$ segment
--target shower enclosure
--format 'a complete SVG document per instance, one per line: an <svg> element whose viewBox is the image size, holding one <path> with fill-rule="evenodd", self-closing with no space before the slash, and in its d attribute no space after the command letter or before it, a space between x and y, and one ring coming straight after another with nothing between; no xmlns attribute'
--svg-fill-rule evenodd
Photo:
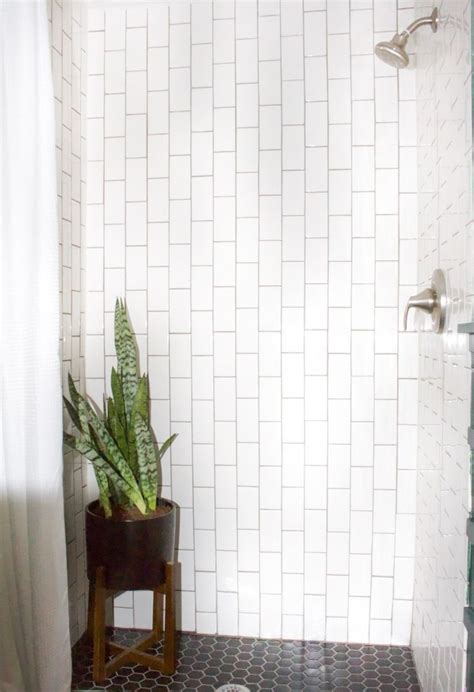
<svg viewBox="0 0 474 692"><path fill-rule="evenodd" d="M163 468L163 493L179 504L179 627L185 631L261 638L412 645L423 690L462 690L465 677L465 629L462 621L467 581L465 524L469 509L469 458L470 364L467 337L457 332L457 324L471 322L472 268L469 231L471 217L470 6L467 0L442 2L436 34L425 27L402 43L404 70L378 60L373 50L420 17L430 16L435 5L417 0L271 0L85 4L51 0L51 34L58 126L63 273L63 366L100 403L114 360L113 313L116 296L125 297L152 394L151 420L158 442L180 433ZM69 453L65 458L66 525L68 545L71 633L76 641L84 632L87 592L84 568L83 507L97 493L89 468ZM430 285L433 270L441 268L446 276L449 307L445 333L432 333L430 318L419 315L404 333L403 314L408 298ZM117 627L150 627L151 593L123 593L114 603L113 621Z"/></svg>

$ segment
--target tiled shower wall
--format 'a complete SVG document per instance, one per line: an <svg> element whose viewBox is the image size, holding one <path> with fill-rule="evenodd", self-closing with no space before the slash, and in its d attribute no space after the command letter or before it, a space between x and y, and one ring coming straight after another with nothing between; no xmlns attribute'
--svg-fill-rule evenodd
<svg viewBox="0 0 474 692"><path fill-rule="evenodd" d="M412 640L418 673L424 690L465 690L464 669L465 632L462 620L466 595L467 563L466 519L470 508L469 449L466 441L470 406L470 360L466 336L456 336L457 323L472 321L473 267L471 233L471 166L470 3L465 0L447 0L440 5L442 23L436 37L428 32L417 35L417 63L419 218L419 287L429 285L432 270L440 266L447 274L451 295L454 300L449 333L442 337L428 331L420 335L419 440L417 486L417 513L415 591ZM422 16L431 12L431 4L418 2L417 13Z"/></svg>
<svg viewBox="0 0 474 692"><path fill-rule="evenodd" d="M417 285L415 73L397 73L373 58L373 43L388 36L412 19L411 2L328 1L287 2L170 2L125 9L89 10L87 284L86 382L88 391L99 404L114 360L113 311L116 296L125 296L141 353L141 367L150 373L153 429L161 442L173 431L180 435L163 465L164 493L180 504L181 626L184 630L273 637L407 643L410 635L414 561L417 392L417 334L400 332L400 308ZM150 622L149 594L122 595L115 608L116 624L142 627Z"/></svg>
<svg viewBox="0 0 474 692"><path fill-rule="evenodd" d="M67 373L71 372L75 380L79 382L81 375L81 280L83 264L81 257L81 239L84 235L85 209L85 184L86 164L84 147L85 143L86 92L85 45L86 34L83 30L85 14L80 4L69 0L50 0L48 4L56 116L57 191L61 266L62 332L61 350L63 366L63 378L66 384ZM64 466L64 485L71 639L74 643L82 633L85 625L86 591L83 515L87 477L80 458L65 449ZM65 417L65 426L70 425Z"/></svg>

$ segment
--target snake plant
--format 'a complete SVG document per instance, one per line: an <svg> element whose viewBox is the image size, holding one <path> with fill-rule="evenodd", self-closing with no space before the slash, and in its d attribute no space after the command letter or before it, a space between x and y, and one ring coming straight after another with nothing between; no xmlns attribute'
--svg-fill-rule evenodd
<svg viewBox="0 0 474 692"><path fill-rule="evenodd" d="M70 401L64 397L65 406L77 431L77 435L64 434L64 443L87 458L93 465L98 486L100 503L107 518L111 516L113 507L125 508L135 506L143 515L155 510L160 482L159 473L159 462L177 436L172 434L159 448L154 442L150 428L148 379L146 375L139 376L137 349L123 301L117 299L115 310L115 343L117 358L117 368L112 368L111 379L112 396L107 399L103 414L98 414L86 398L79 393L70 374L69 379Z"/></svg>

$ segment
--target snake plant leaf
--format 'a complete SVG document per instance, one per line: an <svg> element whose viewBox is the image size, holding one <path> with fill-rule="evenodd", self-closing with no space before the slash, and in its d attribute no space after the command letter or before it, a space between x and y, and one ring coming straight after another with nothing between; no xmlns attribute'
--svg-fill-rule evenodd
<svg viewBox="0 0 474 692"><path fill-rule="evenodd" d="M141 415L137 413L134 417L134 423L138 461L140 488L150 510L156 509L156 499L158 487L158 475L157 460L153 440L149 429L145 421Z"/></svg>
<svg viewBox="0 0 474 692"><path fill-rule="evenodd" d="M107 400L107 405L106 409L107 417L107 426L110 432L112 433L112 418L115 417L115 408L113 399L110 396Z"/></svg>
<svg viewBox="0 0 474 692"><path fill-rule="evenodd" d="M127 430L127 418L125 408L121 378L114 367L112 367L111 376L111 386L116 413L124 430Z"/></svg>
<svg viewBox="0 0 474 692"><path fill-rule="evenodd" d="M82 398L78 391L76 387L73 379L70 373L68 373L68 379L69 391L72 403L75 408L77 412L81 427L85 434L88 428L88 423L87 419L79 405L81 398Z"/></svg>
<svg viewBox="0 0 474 692"><path fill-rule="evenodd" d="M135 341L132 333L124 303L121 301L117 300L115 310L115 343L118 365L118 371L121 376L125 408L128 419L130 419L138 383L137 364L137 353Z"/></svg>
<svg viewBox="0 0 474 692"><path fill-rule="evenodd" d="M132 411L132 415L139 414L148 425L149 419L149 390L148 379L146 375L144 375L139 379Z"/></svg>
<svg viewBox="0 0 474 692"><path fill-rule="evenodd" d="M90 408L88 412L89 422L89 431L91 436L97 444L98 448L109 461L110 463L128 484L130 487L139 492L139 488L136 480L127 462L116 443L104 424Z"/></svg>
<svg viewBox="0 0 474 692"><path fill-rule="evenodd" d="M90 434L94 432L102 449L105 456L128 484L132 488L139 493L139 489L136 480L127 462L113 438L108 431L104 423L93 410L90 404L80 395L78 395L78 404L77 408L80 418L85 418L87 422L86 428Z"/></svg>
<svg viewBox="0 0 474 692"><path fill-rule="evenodd" d="M95 471L98 469L104 472L115 488L120 490L129 500L131 504L134 504L144 515L146 512L146 504L140 491L130 486L128 482L118 473L108 460L104 459L91 442L78 437L65 434L64 439L65 444L74 449L91 461Z"/></svg>
<svg viewBox="0 0 474 692"><path fill-rule="evenodd" d="M138 458L136 444L134 429L133 425L129 428L128 437L128 462L131 469L135 477L139 478Z"/></svg>
<svg viewBox="0 0 474 692"><path fill-rule="evenodd" d="M149 417L148 394L148 379L145 375L139 378L135 399L130 418L130 425L128 429L128 460L131 468L137 478L139 477L139 471L135 427L134 423L136 415L140 415L148 426Z"/></svg>
<svg viewBox="0 0 474 692"><path fill-rule="evenodd" d="M127 437L117 413L114 400L109 397L107 404L107 427L110 433L111 434L125 459L128 459L128 446Z"/></svg>
<svg viewBox="0 0 474 692"><path fill-rule="evenodd" d="M110 494L108 478L104 471L99 468L94 468L96 478L99 491L99 497L100 503L104 511L105 517L112 517L112 512L110 498Z"/></svg>
<svg viewBox="0 0 474 692"><path fill-rule="evenodd" d="M77 406L77 398L78 392L71 374L69 371L68 376L68 387L71 399L75 406L76 404Z"/></svg>
<svg viewBox="0 0 474 692"><path fill-rule="evenodd" d="M63 443L71 449L78 451L77 449L77 445L80 441L80 438L69 434L65 432L63 434Z"/></svg>
<svg viewBox="0 0 474 692"><path fill-rule="evenodd" d="M159 449L159 458L161 461L161 459L167 451L171 445L177 437L177 434L174 434L168 438Z"/></svg>
<svg viewBox="0 0 474 692"><path fill-rule="evenodd" d="M128 467L126 467L126 476L115 467L110 458L104 456L108 467L102 468L111 481L113 492L112 494L115 498L116 504L123 506L128 504L136 506L141 513L145 514L147 510L146 502L133 476L130 476ZM107 451L104 447L103 443L91 425L89 427L91 446L100 454L103 450L107 455ZM114 476L110 473L110 468L117 474ZM120 477L118 481L116 476ZM125 467L121 466L122 470Z"/></svg>
<svg viewBox="0 0 474 692"><path fill-rule="evenodd" d="M74 425L78 430L82 432L82 428L78 413L73 405L67 398L63 396L63 401L65 406Z"/></svg>
<svg viewBox="0 0 474 692"><path fill-rule="evenodd" d="M114 505L120 507L128 507L132 506L132 504L127 497L124 492L123 492L109 480L109 485L112 503Z"/></svg>

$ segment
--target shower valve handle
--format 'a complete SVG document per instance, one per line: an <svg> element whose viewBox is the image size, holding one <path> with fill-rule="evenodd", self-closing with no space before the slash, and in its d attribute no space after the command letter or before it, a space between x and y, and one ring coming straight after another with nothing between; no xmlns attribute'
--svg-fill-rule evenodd
<svg viewBox="0 0 474 692"><path fill-rule="evenodd" d="M404 311L404 331L408 330L407 329L408 313L411 308L417 308L429 314L432 314L437 302L436 294L432 288L427 288L419 293L409 298Z"/></svg>
<svg viewBox="0 0 474 692"><path fill-rule="evenodd" d="M426 288L417 294L409 298L405 308L403 322L405 332L407 328L408 315L411 308L417 308L432 316L432 328L434 332L440 333L444 330L446 319L447 302L446 283L444 275L441 269L436 269L433 273L430 288Z"/></svg>

